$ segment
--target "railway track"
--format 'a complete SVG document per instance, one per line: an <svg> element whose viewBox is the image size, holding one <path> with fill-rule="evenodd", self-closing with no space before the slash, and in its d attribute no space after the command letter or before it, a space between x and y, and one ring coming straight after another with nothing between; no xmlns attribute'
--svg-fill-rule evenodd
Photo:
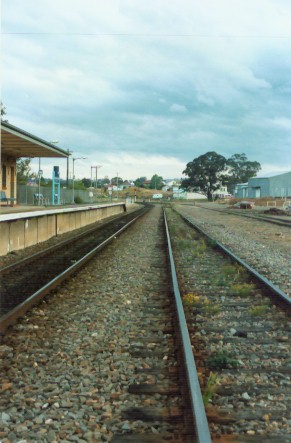
<svg viewBox="0 0 291 443"><path fill-rule="evenodd" d="M184 215L216 240L220 242L254 268L263 276L272 282L291 298L290 262L291 232L287 227L279 227L273 224L261 222L251 218L236 217L228 214L220 213L213 211L206 211L199 207L179 205L175 207L181 215Z"/></svg>
<svg viewBox="0 0 291 443"><path fill-rule="evenodd" d="M273 303L274 288L265 288L265 280L258 284L244 271L217 252L215 243L202 238L174 212L166 210L171 241L166 247L160 208L156 207L110 244L93 261L34 309L6 334L1 345L3 379L0 422L4 430L0 435L4 443L25 439L29 442L67 441L160 443L164 441L205 443L216 442L271 442L286 443L290 438L290 378L287 371L290 364L287 351L290 337L286 299L282 298L286 311ZM179 295L181 289L188 325L183 321L184 313ZM207 404L208 425L202 400ZM23 412L29 406L31 410L29 416ZM170 251L169 259L165 249Z"/></svg>
<svg viewBox="0 0 291 443"><path fill-rule="evenodd" d="M149 207L142 207L141 209L112 219L100 225L99 223L88 229L84 230L75 236L60 242L56 245L52 246L33 254L0 269L0 291L1 295L0 316L0 331L4 332L6 326L11 324L12 319L17 320L18 315L22 315L32 305L88 261L93 255L99 251L147 211Z"/></svg>
<svg viewBox="0 0 291 443"><path fill-rule="evenodd" d="M291 218L286 215L285 219L278 217L274 215L269 215L269 216L265 214L259 213L256 214L255 211L245 210L233 210L214 208L206 207L202 205L197 204L198 207L203 209L207 211L213 211L218 212L224 214L235 215L233 216L243 217L260 221L290 228L291 226Z"/></svg>
<svg viewBox="0 0 291 443"><path fill-rule="evenodd" d="M291 366L290 355L290 300L282 291L256 272L249 273L251 267L243 268L244 262L232 254L232 260L226 255L228 251L225 247L221 253L217 251L218 243L197 233L189 219L185 218L185 224L181 226L181 216L169 210L169 222L177 268L179 284L183 289L183 297L195 359L203 392L208 393L209 401L207 408L207 414L213 441L254 442L290 442L291 432L290 409L291 393L290 370Z"/></svg>

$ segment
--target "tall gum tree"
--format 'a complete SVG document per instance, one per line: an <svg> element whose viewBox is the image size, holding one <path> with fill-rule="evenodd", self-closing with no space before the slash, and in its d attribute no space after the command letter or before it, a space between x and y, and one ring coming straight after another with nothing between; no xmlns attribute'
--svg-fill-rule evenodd
<svg viewBox="0 0 291 443"><path fill-rule="evenodd" d="M208 200L212 200L212 196L214 191L220 188L223 181L222 177L227 168L227 161L225 157L213 151L211 151L196 158L192 162L187 163L186 168L182 173L188 176L188 177L182 181L181 185L183 189L190 190L199 191L206 195Z"/></svg>
<svg viewBox="0 0 291 443"><path fill-rule="evenodd" d="M240 154L235 154L227 160L227 175L224 176L224 182L227 186L230 193L234 193L235 185L239 183L246 183L251 177L256 177L257 173L261 168L260 162L254 161L249 161L244 153Z"/></svg>

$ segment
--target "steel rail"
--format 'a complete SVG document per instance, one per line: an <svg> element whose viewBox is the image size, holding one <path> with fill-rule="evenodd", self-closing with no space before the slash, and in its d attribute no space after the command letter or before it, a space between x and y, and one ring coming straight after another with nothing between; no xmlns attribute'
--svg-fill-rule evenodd
<svg viewBox="0 0 291 443"><path fill-rule="evenodd" d="M80 267L85 265L93 256L118 236L131 225L139 219L144 213L140 214L121 228L101 243L72 265L41 288L38 290L23 302L21 303L9 312L0 318L0 333L4 333L8 327L12 325L22 316L33 306L46 295L62 283L66 279L71 275L77 271Z"/></svg>
<svg viewBox="0 0 291 443"><path fill-rule="evenodd" d="M215 211L224 214L234 215L237 216L251 219L260 221L264 221L268 223L275 224L289 228L291 227L291 220L284 220L273 218L269 218L265 216L250 214L240 213L236 212L232 212L228 210L223 210L216 208L211 208L202 206L198 204L194 205L205 210Z"/></svg>
<svg viewBox="0 0 291 443"><path fill-rule="evenodd" d="M270 281L263 276L239 257L221 243L217 241L205 232L201 227L197 225L187 217L183 215L176 211L184 220L207 238L213 242L225 253L238 263L248 270L256 279L260 281L266 286L277 296L278 296L280 301L282 301L290 307L290 303L291 301L288 295Z"/></svg>
<svg viewBox="0 0 291 443"><path fill-rule="evenodd" d="M178 319L179 329L182 344L182 348L184 356L187 375L187 379L189 391L189 396L192 410L193 422L195 426L195 430L197 441L197 443L211 443L211 438L201 391L197 371L192 349L191 342L188 330L180 292L176 272L168 226L165 211L164 212L164 219L167 239L170 264L172 279L172 283L175 301Z"/></svg>

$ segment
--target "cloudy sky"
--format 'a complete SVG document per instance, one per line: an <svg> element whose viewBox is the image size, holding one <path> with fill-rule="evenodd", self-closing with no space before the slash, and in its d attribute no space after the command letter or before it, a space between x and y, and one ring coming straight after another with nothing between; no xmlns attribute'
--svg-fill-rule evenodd
<svg viewBox="0 0 291 443"><path fill-rule="evenodd" d="M236 153L245 153L249 160L261 162L262 168L259 176L291 171L291 0L53 0L2 0L2 100L5 105L9 122L48 141L59 140L58 146L73 151L73 157L88 157L75 163L77 177L90 177L91 165L102 165L97 176L119 176L126 180L157 173L166 178L181 177L187 162L209 151L215 151L227 158ZM61 165L61 174L65 178L65 160L43 160L42 167L46 176L51 176L52 164Z"/></svg>

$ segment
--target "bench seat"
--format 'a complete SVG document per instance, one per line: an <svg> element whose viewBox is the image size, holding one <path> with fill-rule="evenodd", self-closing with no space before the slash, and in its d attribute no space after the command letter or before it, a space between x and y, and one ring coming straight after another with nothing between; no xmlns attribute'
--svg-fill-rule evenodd
<svg viewBox="0 0 291 443"><path fill-rule="evenodd" d="M8 197L6 197L6 192L4 191L0 191L0 202L6 202L7 206L9 205L7 204L13 205L13 202L16 201L16 198Z"/></svg>

